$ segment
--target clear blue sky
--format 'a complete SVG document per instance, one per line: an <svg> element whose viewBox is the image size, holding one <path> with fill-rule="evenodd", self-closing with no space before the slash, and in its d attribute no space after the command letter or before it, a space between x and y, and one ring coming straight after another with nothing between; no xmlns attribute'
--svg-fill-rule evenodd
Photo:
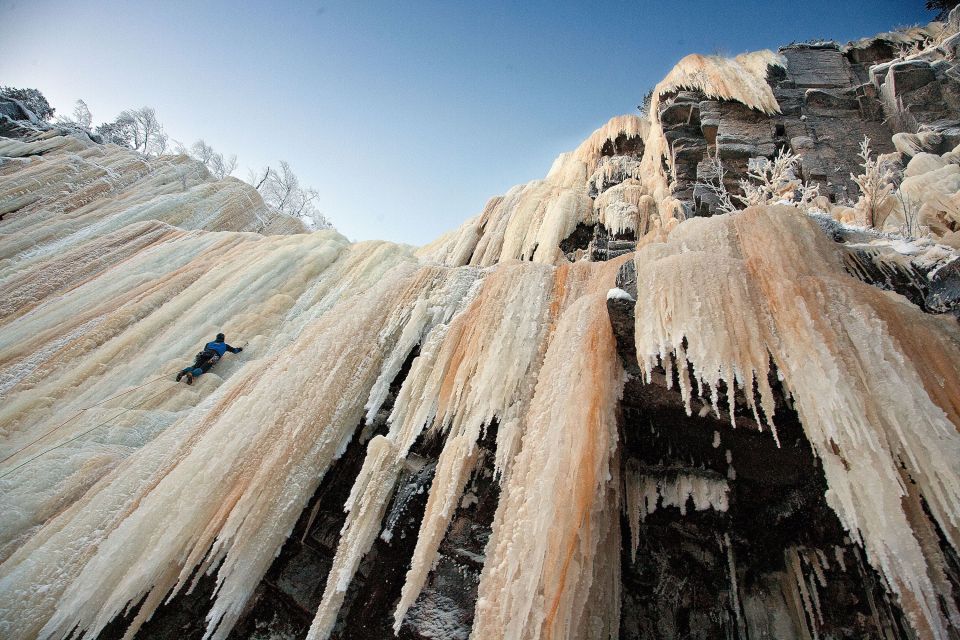
<svg viewBox="0 0 960 640"><path fill-rule="evenodd" d="M0 84L40 88L56 109L69 114L77 97L88 101L96 122L111 119L123 108L152 105L171 136L188 144L201 137L219 150L238 154L243 178L247 169L288 160L304 182L321 191L320 209L351 239L382 238L421 245L479 211L488 199L515 184L545 175L554 156L571 148L612 115L633 112L646 90L664 76L678 59L691 52L733 54L813 38L851 39L931 19L921 0L828 1L542 2L273 2L0 0Z"/></svg>

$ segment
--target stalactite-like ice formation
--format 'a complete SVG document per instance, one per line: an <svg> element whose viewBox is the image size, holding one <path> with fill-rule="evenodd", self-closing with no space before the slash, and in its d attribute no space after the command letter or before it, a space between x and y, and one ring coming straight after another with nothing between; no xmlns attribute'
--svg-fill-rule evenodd
<svg viewBox="0 0 960 640"><path fill-rule="evenodd" d="M905 498L917 490L950 544L956 548L960 483L957 466L960 453L958 403L960 396L958 332L951 320L926 315L898 296L865 285L843 273L841 254L807 217L788 207L771 207L685 223L665 243L651 244L637 252L638 293L636 335L638 358L647 371L657 362L677 361L683 393L688 397L693 387L686 370L689 363L701 394L715 391L721 381L744 388L749 405L762 408L765 420L773 421L773 404L767 379L771 358L791 394L808 438L822 462L828 484L827 501L901 601L913 627L924 637L948 638L947 624L938 602L936 583L942 582L943 559L938 548L920 542L931 535L933 524Z"/></svg>
<svg viewBox="0 0 960 640"><path fill-rule="evenodd" d="M656 201L645 190L637 179L629 179L604 191L595 201L595 208L597 212L597 220L612 234L616 235L629 232L633 233L638 237L646 234L652 226L652 222L657 213Z"/></svg>
<svg viewBox="0 0 960 640"><path fill-rule="evenodd" d="M677 507L684 516L687 511L687 503L691 499L695 510L700 511L711 509L719 511L727 511L729 504L729 486L726 480L707 473L700 474L678 473L663 469L654 469L657 475L650 475L637 468L634 464L628 464L624 472L624 494L623 507L630 526L632 559L636 561L636 550L639 544L640 526L647 516L659 507Z"/></svg>
<svg viewBox="0 0 960 640"><path fill-rule="evenodd" d="M619 544L619 522L617 517L616 406L622 390L623 378L609 321L604 315L602 294L580 297L563 316L547 352L528 416L522 445L500 499L479 590L472 638L614 638L619 631ZM583 395L568 392L576 386Z"/></svg>
<svg viewBox="0 0 960 640"><path fill-rule="evenodd" d="M589 478L577 514L551 514L502 502L494 529L513 528L500 552L507 567L517 563L516 553L555 556L545 537L531 538L525 551L508 542L532 527L554 527L577 541L578 567L612 559L595 559L601 537L614 534L607 521L580 530L588 510L616 508L616 500L610 493L608 459L616 450L615 407L623 377L615 358L603 363L614 347L602 300L620 263L567 265L559 268L507 263L486 277L473 302L452 322L427 339L400 391L392 416L390 433L371 448L347 505L350 512L310 639L326 638L333 627L345 591L361 559L377 535L400 465L423 427L446 434L409 571L396 612L396 630L420 592L475 463L482 428L498 421L495 469L515 500L539 500L539 496L522 497L535 472L525 466L519 479L515 467L534 455L540 464L557 452L542 447L546 433L530 436L537 429L550 429L550 440L572 438L568 460L556 460L562 466L543 477L544 491L554 492L571 482L568 476L553 477L579 467ZM504 637L535 637L554 623L541 619L554 615L530 608L535 594L544 586L533 573L527 582L514 586L516 602L506 601L477 632L481 638L503 627L505 617L518 622ZM592 588L578 575L551 584L558 600L564 599L563 616L572 616ZM494 571L484 574L480 591L500 592L503 577ZM573 456L586 455L581 438L597 439L590 466L574 460ZM558 358L596 351L582 366L562 367ZM615 612L593 612L593 624L615 629ZM574 383L585 386L589 406L581 408L584 398L560 393ZM578 624L588 624L578 619L562 621L563 637ZM524 513L544 519L535 523L522 518ZM593 347L599 329L605 341ZM478 604L478 620L488 612ZM562 425L555 421L561 414L568 418Z"/></svg>
<svg viewBox="0 0 960 640"><path fill-rule="evenodd" d="M656 98L666 93L683 89L699 90L709 97L735 101L765 113L780 113L780 108L766 79L768 70L770 66L784 67L786 63L783 57L768 50L740 54L733 58L692 54L683 58L657 86L654 91Z"/></svg>

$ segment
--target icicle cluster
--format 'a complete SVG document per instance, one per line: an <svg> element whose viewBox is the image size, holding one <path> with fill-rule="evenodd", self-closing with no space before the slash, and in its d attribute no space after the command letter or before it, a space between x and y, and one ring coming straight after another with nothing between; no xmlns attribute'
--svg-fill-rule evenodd
<svg viewBox="0 0 960 640"><path fill-rule="evenodd" d="M682 515L686 515L688 501L692 500L695 511L713 510L726 512L729 506L729 485L726 479L707 473L700 474L682 473L664 469L652 469L647 473L640 469L631 460L624 472L624 494L623 507L629 523L631 532L631 549L632 559L636 561L636 552L640 539L640 524L659 507L678 507Z"/></svg>
<svg viewBox="0 0 960 640"><path fill-rule="evenodd" d="M638 237L646 234L650 229L657 214L657 206L655 200L646 191L638 180L629 179L603 192L596 200L594 205L597 213L597 219L610 233L616 235L628 232L632 232Z"/></svg>
<svg viewBox="0 0 960 640"><path fill-rule="evenodd" d="M538 424L556 431L554 437L597 437L606 457L593 463L608 465L616 444L614 413L623 378L617 359L603 360L614 348L602 296L613 280L616 264L566 266L559 269L538 265L505 264L484 279L474 299L449 325L439 326L427 339L402 386L390 419L390 433L372 445L347 505L349 514L309 639L322 639L330 635L348 583L376 536L399 469L412 443L425 427L446 435L445 445L439 457L411 563L395 614L396 630L420 593L478 458L477 444L483 429L498 421L494 467L507 492L516 482L529 483L535 474L525 466L519 480L517 467L529 456L550 456L551 460L537 460L551 468L555 449L543 450L541 435L531 435ZM592 562L601 536L614 535L607 525L578 533L582 520L575 518L559 522L539 510L516 510L501 499L494 531L513 526L518 537L535 523L513 520L525 513L572 535L587 536L584 562ZM615 492L611 487L608 467L592 473L597 486L582 500L590 509L616 507ZM579 400L562 391L572 385L573 375L579 383L595 377L597 404L585 417ZM539 633L545 612L510 608L485 627L498 630L504 617L535 616L526 623L524 634ZM605 336L602 351L580 367L553 361L551 353L561 350L565 359L594 350L595 330ZM566 584L554 585L560 598L591 593L589 585L578 584L579 575ZM541 585L537 581L514 586L525 601L532 598ZM615 612L593 613L594 623L615 629ZM501 590L496 572L485 573L479 589ZM568 417L564 425L538 416L543 410ZM539 553L553 554L544 538L529 541ZM582 442L574 440L569 455L583 455ZM553 480L555 492L572 480L567 476ZM512 545L500 552L522 553ZM512 565L519 561L512 555L503 561ZM513 492L530 490L525 483ZM584 330L588 311L590 331Z"/></svg>
<svg viewBox="0 0 960 640"><path fill-rule="evenodd" d="M769 67L786 67L786 62L783 57L768 50L763 50L739 55L733 58L692 54L681 59L664 79L654 89L655 100L667 93L683 89L698 90L712 98L735 101L768 114L780 113L779 105L766 79Z"/></svg>
<svg viewBox="0 0 960 640"><path fill-rule="evenodd" d="M529 413L522 447L502 491L480 585L472 638L615 638L619 628L619 530L617 514L616 425L615 411L624 380L608 318L604 317L601 295L581 297L563 316L548 350ZM573 386L582 390L578 395L568 393Z"/></svg>
<svg viewBox="0 0 960 640"><path fill-rule="evenodd" d="M559 156L544 179L515 186L504 195L491 199L480 215L467 221L457 230L447 234L418 251L418 255L425 260L453 266L469 265L487 266L513 259L553 264L564 259L559 244L572 234L579 224L593 225L597 220L593 200L588 196L589 186L603 177L594 175L602 158L614 154L617 139L644 139L648 134L649 126L646 120L632 115L616 116L596 131L574 151ZM612 222L624 228L635 228L637 223L624 220L639 220L639 215L627 209L637 206L638 193L630 195L621 212L608 214ZM635 173L640 169L634 167L629 170Z"/></svg>
<svg viewBox="0 0 960 640"><path fill-rule="evenodd" d="M960 498L960 415L960 351L956 323L924 314L901 298L861 283L843 272L841 253L808 218L787 207L768 207L684 224L664 243L648 245L637 253L638 292L636 338L638 357L646 372L658 362L669 367L672 357L678 363L682 392L688 398L694 383L687 375L689 362L700 394L713 393L720 382L743 389L748 405L771 421L773 405L768 379L772 360L792 397L807 436L822 463L830 489L825 497L855 540L863 544L871 561L897 595L913 626L924 637L946 638L948 624L938 602L944 579L944 560L937 545L929 545L934 525L919 506L921 497L949 543L956 548ZM947 607L951 625L957 624L954 608Z"/></svg>

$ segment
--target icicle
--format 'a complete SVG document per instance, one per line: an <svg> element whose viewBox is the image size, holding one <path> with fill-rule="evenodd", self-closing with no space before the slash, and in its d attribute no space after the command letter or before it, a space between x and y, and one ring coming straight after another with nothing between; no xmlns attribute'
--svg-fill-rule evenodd
<svg viewBox="0 0 960 640"><path fill-rule="evenodd" d="M587 611L601 539L619 535L610 531L618 516L608 512L607 491L614 481L610 473L611 458L616 445L616 406L624 380L604 302L607 285L596 294L579 299L562 315L547 353L528 416L522 446L503 487L479 588L472 638L573 638L588 614L601 619L611 638L618 632L619 599L603 601L604 610ZM576 395L568 393L573 384L581 391Z"/></svg>
<svg viewBox="0 0 960 640"><path fill-rule="evenodd" d="M349 514L341 533L340 543L326 583L323 599L307 636L307 640L315 640L327 638L336 621L337 614L351 580L363 556L368 552L374 541L398 476L402 458L398 457L397 445L383 436L377 436L369 442L367 456L345 506Z"/></svg>
<svg viewBox="0 0 960 640"><path fill-rule="evenodd" d="M804 575L798 551L796 547L789 547L785 552L788 574L792 577L795 588L799 594L808 628L812 633L813 640L819 640L819 626L821 622L820 614L811 598L811 593Z"/></svg>
<svg viewBox="0 0 960 640"><path fill-rule="evenodd" d="M631 560L635 561L640 535L640 526L647 516L655 511L661 503L663 507L678 507L684 516L688 499L692 499L695 511L714 510L725 512L729 509L729 486L726 481L713 475L699 474L676 473L665 470L652 469L645 471L639 468L632 459L627 465L624 476L624 511L631 530ZM647 475L658 470L658 475Z"/></svg>
<svg viewBox="0 0 960 640"><path fill-rule="evenodd" d="M477 453L474 435L459 435L448 440L437 464L436 479L431 490L411 563L411 567L406 576L401 595L395 614L394 632L398 633L404 616L419 594L432 567L435 555L457 506L460 497L476 461Z"/></svg>
<svg viewBox="0 0 960 640"><path fill-rule="evenodd" d="M846 565L844 559L844 551L843 547L836 545L833 546L834 552L834 556L836 561L844 573L846 572Z"/></svg>
<svg viewBox="0 0 960 640"><path fill-rule="evenodd" d="M644 503L642 475L639 471L637 463L634 459L630 459L627 463L624 475L624 511L630 528L631 538L631 562L636 563L636 552L639 546L640 534L640 525L646 514Z"/></svg>

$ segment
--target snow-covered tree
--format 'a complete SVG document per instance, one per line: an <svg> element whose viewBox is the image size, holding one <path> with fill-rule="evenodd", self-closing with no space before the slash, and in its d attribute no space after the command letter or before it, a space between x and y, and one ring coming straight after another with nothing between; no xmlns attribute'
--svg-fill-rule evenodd
<svg viewBox="0 0 960 640"><path fill-rule="evenodd" d="M768 205L783 201L799 203L801 208L807 208L810 202L819 195L818 186L801 181L797 176L801 161L801 157L784 148L771 160L765 157L750 158L748 168L747 179L740 179L739 184L745 196L734 196L746 206Z"/></svg>
<svg viewBox="0 0 960 640"><path fill-rule="evenodd" d="M92 125L92 114L87 104L82 99L78 99L75 104L72 114L72 120L85 129L89 129Z"/></svg>
<svg viewBox="0 0 960 640"><path fill-rule="evenodd" d="M133 149L147 155L158 156L166 152L168 137L156 116L155 109L145 106L138 109L122 111L114 121L100 125L97 129L97 133L101 135L105 142L110 142Z"/></svg>
<svg viewBox="0 0 960 640"><path fill-rule="evenodd" d="M860 146L861 151L859 155L862 161L863 172L859 175L850 175L851 179L860 187L861 196L856 206L862 217L862 221L866 226L873 227L877 226L881 212L892 190L895 177L893 171L878 158L872 158L872 151L870 147L870 138L865 136Z"/></svg>
<svg viewBox="0 0 960 640"><path fill-rule="evenodd" d="M305 188L301 186L299 179L286 161L281 161L279 169L267 168L258 172L251 172L248 176L248 182L256 187L266 204L283 213L300 218L310 229L325 229L333 226L315 205L320 194L313 188Z"/></svg>
<svg viewBox="0 0 960 640"><path fill-rule="evenodd" d="M57 120L58 124L72 128L78 128L87 132L91 131L92 121L92 115L88 106L83 99L78 99L70 116L58 116Z"/></svg>
<svg viewBox="0 0 960 640"><path fill-rule="evenodd" d="M717 209L722 213L730 213L738 209L733 200L737 201L746 207L768 205L785 202L794 204L802 209L807 209L819 194L818 186L801 180L797 175L802 157L784 148L772 159L764 157L754 157L749 160L747 178L739 180L739 186L744 195L731 194L727 190L724 180L726 172L718 154L709 157L711 169L696 185L716 197Z"/></svg>
<svg viewBox="0 0 960 640"><path fill-rule="evenodd" d="M708 150L707 157L709 161L711 170L707 172L697 181L696 186L702 189L713 196L716 202L717 210L722 213L731 213L737 210L736 206L733 202L731 196L726 187L724 180L726 175L726 171L717 152L711 157Z"/></svg>
<svg viewBox="0 0 960 640"><path fill-rule="evenodd" d="M45 97L39 90L32 88L18 88L6 86L0 87L0 96L14 99L20 102L35 115L40 118L48 121L53 118L55 110L49 103Z"/></svg>
<svg viewBox="0 0 960 640"><path fill-rule="evenodd" d="M951 10L958 5L958 0L928 0L925 4L927 10L932 11L938 11L937 15L935 16L935 20L946 20Z"/></svg>
<svg viewBox="0 0 960 640"><path fill-rule="evenodd" d="M203 163L211 174L219 180L231 175L236 170L237 162L237 156L234 154L225 159L222 153L217 152L208 144L202 138L193 144L189 151L186 151L190 156Z"/></svg>

